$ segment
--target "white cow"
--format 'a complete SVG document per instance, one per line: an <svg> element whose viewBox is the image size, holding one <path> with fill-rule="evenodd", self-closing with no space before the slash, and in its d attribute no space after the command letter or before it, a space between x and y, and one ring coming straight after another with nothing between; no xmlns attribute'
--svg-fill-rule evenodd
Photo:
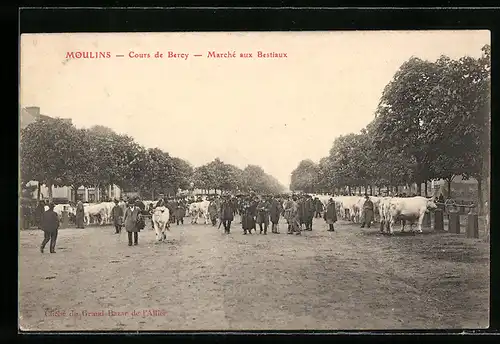
<svg viewBox="0 0 500 344"><path fill-rule="evenodd" d="M166 230L170 231L169 221L170 223L170 216L169 209L162 205L154 208L152 216L153 225L156 235L157 241L161 241L166 240Z"/></svg>
<svg viewBox="0 0 500 344"><path fill-rule="evenodd" d="M204 201L191 203L189 206L189 214L191 217L191 223L193 224L197 223L199 217L203 217L205 221L205 224L209 224L210 220L208 209L210 202L205 200Z"/></svg>
<svg viewBox="0 0 500 344"><path fill-rule="evenodd" d="M107 202L105 203L100 203L84 205L84 218L86 226L90 223L90 218L92 218L96 221L99 218L99 225L103 225L109 222L112 206L110 209L108 204L112 202Z"/></svg>
<svg viewBox="0 0 500 344"><path fill-rule="evenodd" d="M421 196L415 196L417 197L405 198L396 197L388 198L383 198L381 201L382 213L383 222L381 225L381 230L384 231L384 225L387 225L389 234L393 234L393 227L395 222L399 220L413 222L418 220L417 232L421 233L423 220L426 212L437 208L433 198L428 198ZM402 231L404 231L404 227L403 225Z"/></svg>

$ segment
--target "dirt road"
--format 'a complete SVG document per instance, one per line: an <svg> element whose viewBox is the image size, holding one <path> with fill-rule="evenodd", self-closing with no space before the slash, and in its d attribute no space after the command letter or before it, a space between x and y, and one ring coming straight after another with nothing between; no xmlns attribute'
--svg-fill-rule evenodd
<svg viewBox="0 0 500 344"><path fill-rule="evenodd" d="M38 248L44 234L40 231L21 231L19 267L20 291L20 327L25 330L171 330L342 329L483 328L488 327L489 287L489 244L482 240L466 239L461 235L426 233L415 235L383 236L374 229L361 229L357 226L343 222L337 223L335 232L327 232L323 220L315 220L313 231L300 236L285 234L285 224L280 224L281 234L243 235L237 220L229 236L213 227L201 225L172 226L167 243L156 244L153 230L140 232L139 246L127 246L126 232L116 236L111 227L60 230L56 254L40 253Z"/></svg>

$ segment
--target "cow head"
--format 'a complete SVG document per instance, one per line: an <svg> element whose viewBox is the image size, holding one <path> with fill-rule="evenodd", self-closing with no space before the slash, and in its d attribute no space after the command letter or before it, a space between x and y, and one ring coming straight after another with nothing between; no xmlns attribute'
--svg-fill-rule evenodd
<svg viewBox="0 0 500 344"><path fill-rule="evenodd" d="M438 207L435 202L435 198L433 197L429 198L427 198L427 205L426 205L428 210L434 210L438 208Z"/></svg>

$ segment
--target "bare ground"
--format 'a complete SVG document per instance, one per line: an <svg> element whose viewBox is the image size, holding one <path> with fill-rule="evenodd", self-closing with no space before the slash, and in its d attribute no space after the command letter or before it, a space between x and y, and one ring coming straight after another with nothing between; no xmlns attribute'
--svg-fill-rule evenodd
<svg viewBox="0 0 500 344"><path fill-rule="evenodd" d="M304 232L302 236L286 235L285 224L280 224L281 234L243 235L237 220L228 236L213 227L202 225L173 226L167 243L156 244L153 230L141 231L138 246L127 247L126 232L116 236L110 226L60 230L56 254L40 253L38 248L44 234L38 230L20 231L19 281L20 327L24 330L227 330L362 329L487 328L489 321L489 243L479 239L467 239L462 235L426 232L416 235L396 233L391 237L378 233L377 229L361 229L356 225L341 222L337 223L335 232L327 232L323 220L315 220L313 232ZM110 315L109 310L128 314ZM101 311L105 314L89 314Z"/></svg>

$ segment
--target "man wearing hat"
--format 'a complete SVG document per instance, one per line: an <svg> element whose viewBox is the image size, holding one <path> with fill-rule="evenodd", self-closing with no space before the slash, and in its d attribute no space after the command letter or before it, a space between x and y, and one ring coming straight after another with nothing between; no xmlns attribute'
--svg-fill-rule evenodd
<svg viewBox="0 0 500 344"><path fill-rule="evenodd" d="M234 217L233 209L228 195L225 195L221 204L220 215L220 220L224 226L225 233L229 234L230 232L231 222L233 221Z"/></svg>
<svg viewBox="0 0 500 344"><path fill-rule="evenodd" d="M210 201L208 208L208 211L212 226L216 226L217 222L217 215L219 214L219 210L216 201L215 203L215 198L212 198L208 201Z"/></svg>
<svg viewBox="0 0 500 344"><path fill-rule="evenodd" d="M58 233L59 223L59 219L57 213L53 211L54 207L55 207L53 203L51 203L48 210L43 213L41 220L41 228L44 232L44 238L41 245L40 250L42 254L46 245L50 239L50 253L56 253L55 250L56 241Z"/></svg>
<svg viewBox="0 0 500 344"><path fill-rule="evenodd" d="M112 209L111 216L113 223L115 227L115 234L119 234L121 232L122 220L124 214L123 213L123 209L119 206L119 202L115 198L114 202L115 204Z"/></svg>
<svg viewBox="0 0 500 344"><path fill-rule="evenodd" d="M323 216L329 227L328 231L334 231L334 224L337 220L337 217L335 203L333 199L334 198L330 198Z"/></svg>
<svg viewBox="0 0 500 344"><path fill-rule="evenodd" d="M272 200L270 206L270 218L272 225L272 233L274 233L279 234L278 227L278 226L280 215L282 208L281 204L279 201L279 197L277 194Z"/></svg>
<svg viewBox="0 0 500 344"><path fill-rule="evenodd" d="M128 206L125 212L124 219L124 223L128 236L128 246L132 246L132 235L134 239L134 245L138 245L138 233L140 229L141 210L138 206L136 206L135 202L131 200L128 204Z"/></svg>
<svg viewBox="0 0 500 344"><path fill-rule="evenodd" d="M364 228L366 223L368 229L369 228L370 228L374 215L374 205L373 203L367 194L365 194L365 201L363 205L363 221L361 227L362 228Z"/></svg>
<svg viewBox="0 0 500 344"><path fill-rule="evenodd" d="M270 205L267 201L265 197L263 196L259 202L257 206L257 219L256 223L259 224L260 232L261 235L264 230L264 234L267 235L267 231L269 223L269 211ZM263 227L264 224L264 229Z"/></svg>
<svg viewBox="0 0 500 344"><path fill-rule="evenodd" d="M78 200L76 207L76 212L75 217L76 215L76 228L84 229L84 208L83 204L81 200Z"/></svg>
<svg viewBox="0 0 500 344"><path fill-rule="evenodd" d="M313 201L311 195L307 194L306 193L305 198L303 204L303 215L304 219L305 229L309 231L312 231L312 223L314 215L314 210L315 210Z"/></svg>

